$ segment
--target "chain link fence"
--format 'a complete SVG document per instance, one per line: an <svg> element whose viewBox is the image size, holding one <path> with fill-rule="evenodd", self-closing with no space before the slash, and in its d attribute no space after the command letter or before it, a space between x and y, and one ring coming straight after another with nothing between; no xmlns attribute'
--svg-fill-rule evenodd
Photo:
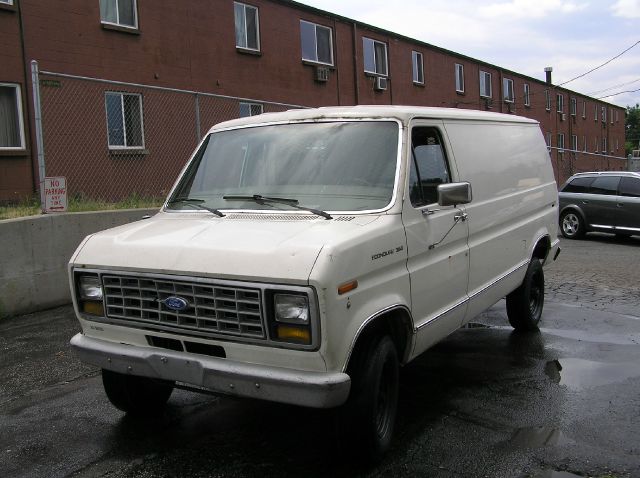
<svg viewBox="0 0 640 478"><path fill-rule="evenodd" d="M550 151L552 162L556 175L556 180L559 187L572 175L580 172L601 171L627 171L629 166L627 158L600 153L594 153L551 147Z"/></svg>
<svg viewBox="0 0 640 478"><path fill-rule="evenodd" d="M282 111L302 106L222 96L212 94L89 78L43 71L37 74L40 98L44 168L46 176L65 176L69 201L136 204L142 200L159 203L166 195L199 141L211 126L222 121L261 113Z"/></svg>

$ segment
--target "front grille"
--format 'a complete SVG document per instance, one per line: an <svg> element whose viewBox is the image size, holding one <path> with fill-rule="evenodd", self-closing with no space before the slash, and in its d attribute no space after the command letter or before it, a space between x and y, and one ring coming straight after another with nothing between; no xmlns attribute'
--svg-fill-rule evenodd
<svg viewBox="0 0 640 478"><path fill-rule="evenodd" d="M257 339L266 339L260 288L243 288L213 283L194 282L146 277L106 275L102 276L107 317L125 325L149 324L163 330L178 330L213 336L222 334ZM163 301L170 297L179 297L188 304L184 310L176 311L167 307Z"/></svg>

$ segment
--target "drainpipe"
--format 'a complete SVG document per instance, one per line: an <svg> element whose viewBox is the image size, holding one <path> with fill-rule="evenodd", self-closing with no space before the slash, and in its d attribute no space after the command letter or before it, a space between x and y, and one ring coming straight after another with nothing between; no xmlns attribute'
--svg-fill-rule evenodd
<svg viewBox="0 0 640 478"><path fill-rule="evenodd" d="M353 55L353 65L354 75L355 97L355 104L357 105L360 103L359 98L359 84L358 79L357 56L357 27L355 21L352 24L352 33Z"/></svg>

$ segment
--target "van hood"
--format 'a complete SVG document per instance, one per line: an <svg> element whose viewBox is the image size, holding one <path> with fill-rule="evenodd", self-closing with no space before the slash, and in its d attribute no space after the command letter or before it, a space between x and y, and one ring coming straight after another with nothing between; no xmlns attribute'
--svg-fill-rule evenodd
<svg viewBox="0 0 640 478"><path fill-rule="evenodd" d="M194 214L159 213L151 219L140 221L100 232L88 237L76 252L71 262L75 267L91 267L130 271L141 271L158 273L257 281L276 281L282 283L308 283L309 274L321 250L327 242L338 239L343 235L353 235L354 229L375 221L376 216L355 217L348 221L326 220L322 218L303 219L299 216L275 216L251 214L244 219L241 214L219 218Z"/></svg>

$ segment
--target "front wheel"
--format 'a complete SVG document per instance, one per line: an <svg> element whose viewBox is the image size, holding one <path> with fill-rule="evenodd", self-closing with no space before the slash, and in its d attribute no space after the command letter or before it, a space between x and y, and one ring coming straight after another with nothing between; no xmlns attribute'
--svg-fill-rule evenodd
<svg viewBox="0 0 640 478"><path fill-rule="evenodd" d="M123 374L108 370L102 369L102 377L104 389L109 400L115 407L133 416L153 416L161 414L174 388L174 382L155 380L150 378Z"/></svg>
<svg viewBox="0 0 640 478"><path fill-rule="evenodd" d="M510 324L517 330L537 330L542 313L544 302L544 275L542 266L539 260L535 258L530 262L526 272L525 277L521 285L506 297L507 314Z"/></svg>
<svg viewBox="0 0 640 478"><path fill-rule="evenodd" d="M351 441L346 445L353 449L366 461L370 463L379 462L390 447L397 413L399 378L399 363L395 346L390 336L384 335L369 340L349 367L352 383L350 396L342 411L342 425L346 427L345 431Z"/></svg>
<svg viewBox="0 0 640 478"><path fill-rule="evenodd" d="M561 232L564 237L570 239L577 239L585 235L585 227L584 222L580 214L572 210L570 210L562 213L560 220Z"/></svg>

